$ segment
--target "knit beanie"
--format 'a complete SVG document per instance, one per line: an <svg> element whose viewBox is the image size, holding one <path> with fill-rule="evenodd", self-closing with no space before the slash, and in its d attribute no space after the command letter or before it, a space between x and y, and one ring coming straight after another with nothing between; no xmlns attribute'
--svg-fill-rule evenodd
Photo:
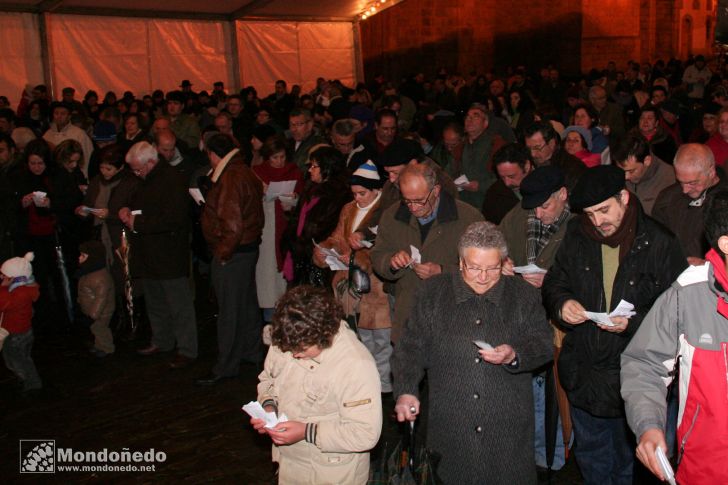
<svg viewBox="0 0 728 485"><path fill-rule="evenodd" d="M0 268L0 272L4 275L11 278L22 277L30 277L33 273L31 262L34 258L34 252L27 252L24 257L15 257L5 261Z"/></svg>
<svg viewBox="0 0 728 485"><path fill-rule="evenodd" d="M376 165L370 160L369 160L357 168L352 175L351 180L351 185L358 185L371 190L381 188L383 184L382 178L380 176Z"/></svg>
<svg viewBox="0 0 728 485"><path fill-rule="evenodd" d="M592 136L590 131L584 127L575 125L571 125L564 129L560 135L562 140L565 140L568 133L573 132L577 132L585 141L587 146L587 150L592 151Z"/></svg>
<svg viewBox="0 0 728 485"><path fill-rule="evenodd" d="M85 273L91 272L106 267L106 250L104 245L100 241L90 240L82 243L79 247L79 252L89 255L85 262L81 266L81 271Z"/></svg>

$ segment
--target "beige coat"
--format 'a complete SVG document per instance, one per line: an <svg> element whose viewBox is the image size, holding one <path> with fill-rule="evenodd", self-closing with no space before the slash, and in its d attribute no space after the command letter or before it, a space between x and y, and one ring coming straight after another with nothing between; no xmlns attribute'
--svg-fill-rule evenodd
<svg viewBox="0 0 728 485"><path fill-rule="evenodd" d="M445 272L458 272L458 255L457 246L461 235L471 223L484 220L482 214L476 209L468 204L454 199L444 191L441 191L438 214L424 242L421 239L419 223L405 205L397 204L387 209L380 220L376 243L370 254L374 271L386 280L395 281L394 289L395 303L394 319L392 327L392 341L396 343L403 329L413 305L415 292L422 282L412 269L402 269L393 273L390 263L392 256L400 250L410 253L410 244L420 250L423 263L430 262L440 264Z"/></svg>
<svg viewBox="0 0 728 485"><path fill-rule="evenodd" d="M360 300L356 299L347 292L340 299L348 316L356 312L360 314L357 326L366 329L382 329L391 327L390 312L388 298L383 289L383 283L373 272L369 253L370 249L360 249L355 254L355 263L370 275L371 291L363 295ZM347 256L347 262L351 251L347 238L355 231L364 232L367 228L377 224L373 216L377 213L381 198L369 211L356 228L352 226L357 213L357 206L356 201L351 201L342 208L337 227L328 239L320 245L324 247L336 249L338 253ZM349 271L336 271L332 281L332 285L338 297L337 285L345 284L348 279ZM314 263L321 267L325 267L325 261L314 252Z"/></svg>
<svg viewBox="0 0 728 485"><path fill-rule="evenodd" d="M273 460L279 463L279 483L309 485L366 484L369 471L369 450L377 444L381 430L382 419L380 378L372 356L343 320L331 346L314 359L295 359L290 352L283 353L275 346L271 346L266 359L263 372L259 376L258 401L262 404L272 400L277 404L279 414L283 413L292 421L317 424L315 445L304 440L289 446L273 446Z"/></svg>

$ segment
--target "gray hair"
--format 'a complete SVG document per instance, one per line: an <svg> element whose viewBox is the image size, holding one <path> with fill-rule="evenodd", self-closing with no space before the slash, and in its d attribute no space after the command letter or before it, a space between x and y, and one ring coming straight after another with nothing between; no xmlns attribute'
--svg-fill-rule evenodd
<svg viewBox="0 0 728 485"><path fill-rule="evenodd" d="M133 145L126 154L125 161L129 164L133 159L140 163L145 164L151 161L158 161L158 153L155 147L144 140Z"/></svg>
<svg viewBox="0 0 728 485"><path fill-rule="evenodd" d="M434 169L428 165L423 163L409 164L409 160L404 163L407 164L400 174L399 177L400 185L404 179L410 177L420 177L424 179L428 190L432 190L438 184L437 175Z"/></svg>
<svg viewBox="0 0 728 485"><path fill-rule="evenodd" d="M458 248L458 254L462 257L466 248L489 249L497 249L500 253L501 259L505 259L508 255L508 250L506 241L504 236L494 223L483 221L470 224L459 239Z"/></svg>
<svg viewBox="0 0 728 485"><path fill-rule="evenodd" d="M674 160L674 166L684 168L682 169L700 171L707 175L715 168L715 159L712 150L705 145L696 143L687 143L678 147Z"/></svg>
<svg viewBox="0 0 728 485"><path fill-rule="evenodd" d="M335 122L332 127L334 133L340 136L349 136L354 134L354 125L350 119L340 119Z"/></svg>

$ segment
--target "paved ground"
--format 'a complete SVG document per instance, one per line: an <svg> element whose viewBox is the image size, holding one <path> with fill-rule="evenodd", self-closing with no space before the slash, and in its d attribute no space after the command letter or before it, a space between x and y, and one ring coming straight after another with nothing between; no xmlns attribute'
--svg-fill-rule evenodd
<svg viewBox="0 0 728 485"><path fill-rule="evenodd" d="M200 327L200 357L194 365L186 369L170 370L167 366L173 355L141 357L133 352L146 341L120 342L116 355L100 360L89 355L85 346L86 333L82 331L37 336L35 350L36 363L47 388L38 396L21 397L17 392L15 378L0 365L0 476L3 483L206 483L270 484L272 475L269 442L252 431L240 407L255 397L257 369L252 366L242 368L241 376L210 388L196 387L194 380L208 372L215 358L215 338L214 319L202 309ZM154 472L59 472L53 475L19 475L19 443L21 439L53 439L58 447L71 448L75 451L121 450L142 451L152 448L166 453L166 461L157 464ZM563 470L553 474L550 483L568 485L582 483L573 458ZM390 441L397 438L396 425L391 425L385 435ZM546 474L542 472L539 483L549 483ZM391 401L385 405L391 409Z"/></svg>

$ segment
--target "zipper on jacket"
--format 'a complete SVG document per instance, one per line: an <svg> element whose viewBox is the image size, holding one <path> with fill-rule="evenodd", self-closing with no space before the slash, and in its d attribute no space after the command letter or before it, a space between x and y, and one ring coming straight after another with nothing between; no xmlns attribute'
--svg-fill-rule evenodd
<svg viewBox="0 0 728 485"><path fill-rule="evenodd" d="M683 456L685 447L688 439L695 425L700 409L700 403L698 403L690 426L680 443L680 451L677 460L678 466Z"/></svg>
<svg viewBox="0 0 728 485"><path fill-rule="evenodd" d="M726 386L727 386L726 390L727 394L726 395L728 401L728 343L723 342L722 345L724 357L724 361L726 378Z"/></svg>

